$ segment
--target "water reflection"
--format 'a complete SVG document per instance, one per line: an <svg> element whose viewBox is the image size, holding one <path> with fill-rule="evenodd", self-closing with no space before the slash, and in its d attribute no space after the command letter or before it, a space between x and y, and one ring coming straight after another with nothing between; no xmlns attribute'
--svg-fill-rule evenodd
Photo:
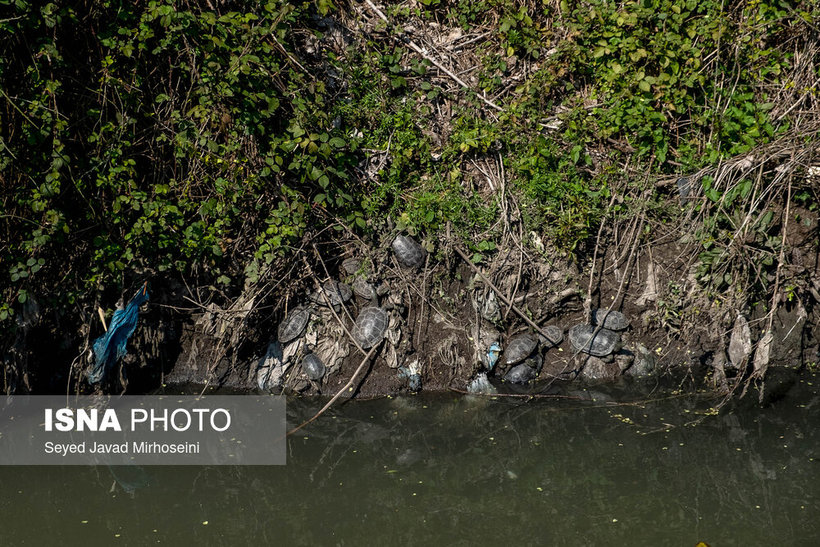
<svg viewBox="0 0 820 547"><path fill-rule="evenodd" d="M0 468L3 532L6 543L34 542L107 543L117 536L124 544L200 542L204 544L246 543L312 545L340 544L444 544L467 545L507 542L556 545L693 545L702 540L714 545L816 545L820 526L813 514L820 500L817 420L820 407L812 378L807 378L801 392L764 409L749 405L706 418L700 425L688 425L715 402L704 397L669 398L635 406L601 402L489 400L466 397L416 397L348 404L327 414L290 439L287 467L110 468ZM290 401L289 424L297 424L319 408L320 402ZM119 486L111 491L112 474Z"/></svg>
<svg viewBox="0 0 820 547"><path fill-rule="evenodd" d="M109 471L114 479L110 492L115 494L118 485L125 493L133 496L138 489L149 487L150 481L149 476L144 467L133 465L118 465L116 466L107 466Z"/></svg>

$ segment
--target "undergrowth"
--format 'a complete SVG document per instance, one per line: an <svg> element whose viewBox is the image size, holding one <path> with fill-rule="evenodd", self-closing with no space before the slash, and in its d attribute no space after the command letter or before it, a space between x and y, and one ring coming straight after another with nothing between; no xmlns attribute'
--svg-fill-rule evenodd
<svg viewBox="0 0 820 547"><path fill-rule="evenodd" d="M779 241L766 235L782 218L785 182L772 191L772 174L717 184L711 169L791 135L816 143L803 107L789 109L800 96L817 105L816 67L805 59L817 50L818 6L812 2L681 0L527 2L511 0L453 1L428 0L385 7L386 24L363 4L287 1L210 3L161 0L140 3L106 0L82 11L69 2L33 3L22 0L0 0L0 44L2 232L0 321L8 333L15 313L34 295L43 306L69 316L100 298L103 290L120 291L146 277L182 277L195 284L217 286L232 294L291 260L303 241L345 226L367 239L398 225L432 241L450 225L479 260L500 242L511 222L523 222L522 232L539 234L553 254L579 256L590 250L600 221L640 209L659 215L658 222L675 221L682 209L657 205L677 196L662 189L647 195L644 182L702 172L693 182L702 195L701 277L719 293L738 256L727 243L740 229L761 235L758 246L769 258L779 252ZM467 82L467 90L407 45L413 39ZM789 194L807 208L817 208L817 191L797 184ZM748 271L766 286L771 275Z"/></svg>

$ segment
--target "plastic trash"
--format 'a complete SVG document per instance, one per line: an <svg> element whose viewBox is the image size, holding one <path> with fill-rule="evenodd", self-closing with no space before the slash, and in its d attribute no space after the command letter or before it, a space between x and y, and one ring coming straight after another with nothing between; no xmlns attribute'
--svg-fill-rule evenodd
<svg viewBox="0 0 820 547"><path fill-rule="evenodd" d="M115 311L106 333L94 342L93 349L95 361L88 375L89 383L94 384L100 382L120 358L126 355L126 349L127 341L133 333L137 325L139 308L149 297L147 290L147 283L146 281L124 309Z"/></svg>

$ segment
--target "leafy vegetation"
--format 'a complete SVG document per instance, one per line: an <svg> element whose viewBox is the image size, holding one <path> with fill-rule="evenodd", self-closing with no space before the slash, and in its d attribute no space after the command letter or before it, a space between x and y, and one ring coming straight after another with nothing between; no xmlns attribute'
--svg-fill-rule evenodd
<svg viewBox="0 0 820 547"><path fill-rule="evenodd" d="M358 7L322 2L197 2L104 0L83 13L70 2L35 3L24 0L0 0L5 14L0 21L0 167L2 174L0 273L3 277L0 319L8 332L11 317L31 294L61 314L98 297L100 290L148 276L175 276L236 290L286 261L306 236L333 237L326 227L344 225L368 238L388 230L388 219L431 238L449 223L476 253L492 252L506 225L498 217L518 209L524 232L541 234L555 253L583 254L602 219L670 196L656 193L647 198L638 181L708 169L795 131L786 100L817 90L797 78L799 51L811 51L820 11L815 3L756 0L737 5L713 0L571 1L540 3L505 0L433 0L390 6L385 21ZM756 210L767 187L751 180L716 186L703 177L702 273L707 280L728 274L724 241L751 214L754 230L764 235L772 219ZM443 57L469 90L435 67L430 59ZM818 202L811 190L795 188L807 207ZM407 46L414 39L430 47L425 57ZM769 256L780 248L764 242Z"/></svg>

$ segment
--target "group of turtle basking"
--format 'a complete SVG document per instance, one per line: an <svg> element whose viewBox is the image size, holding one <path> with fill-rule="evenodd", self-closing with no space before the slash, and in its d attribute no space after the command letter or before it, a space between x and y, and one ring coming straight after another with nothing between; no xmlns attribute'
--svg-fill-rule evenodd
<svg viewBox="0 0 820 547"><path fill-rule="evenodd" d="M278 326L276 340L272 341L256 369L256 380L261 389L281 388L289 378L297 380L288 384L298 390L313 385L318 389L327 376L336 372L354 346L364 354L388 338L384 356L389 366L398 370L400 377L406 377L413 392L421 387L420 367L403 367L395 347L401 343L402 309L400 291L391 292L386 282L376 287L371 276L366 275L360 259L348 258L341 262L340 272L344 280L328 280L307 296L306 301L291 310ZM550 325L539 329L537 333L524 333L510 337L503 350L496 337L483 358L484 368L473 383L489 386L488 374L493 374L511 384L525 384L536 379L542 370L547 349L561 345L565 334L558 326ZM617 311L600 309L592 312L590 324L578 324L569 329L568 338L575 353L606 360L621 349L621 332L628 328L629 322L625 315ZM402 267L412 269L420 268L427 260L427 251L411 237L399 234L392 242L393 256ZM481 305L486 308L491 298L485 298ZM354 320L351 309L359 310ZM386 296L387 301L380 305L379 300ZM356 307L350 307L355 295Z"/></svg>
<svg viewBox="0 0 820 547"><path fill-rule="evenodd" d="M487 371L480 372L470 385L467 391L476 392L485 392L494 390L487 379L487 372L493 372L494 365L499 364L497 373L506 382L514 384L525 384L537 378L541 371L544 361L543 352L561 344L564 338L562 330L555 325L543 327L538 334L526 333L517 335L510 338L503 349L495 341L489 348L485 362ZM598 358L609 359L622 348L620 333L628 328L630 322L623 313L612 310L597 309L591 315L591 324L581 324L573 326L568 333L569 342L576 355L582 354Z"/></svg>
<svg viewBox="0 0 820 547"><path fill-rule="evenodd" d="M511 367L504 376L504 380L512 383L523 384L535 379L541 371L543 364L543 358L538 350L540 345L545 350L558 345L563 341L563 333L559 327L551 325L543 328L544 334L535 335L528 333L518 335L511 338L507 343L506 347L502 353L504 364Z"/></svg>
<svg viewBox="0 0 820 547"><path fill-rule="evenodd" d="M621 338L619 332L626 330L629 325L629 321L623 313L614 310L596 309L591 315L591 325L583 324L577 325L571 328L568 335L570 342L575 350L597 357L606 357L621 349Z"/></svg>
<svg viewBox="0 0 820 547"><path fill-rule="evenodd" d="M390 311L393 304L379 305L379 297L389 292L389 287L375 287L362 272L362 262L354 257L342 261L341 269L351 284L335 280L327 281L307 297L308 302L293 309L280 323L277 330L277 339L271 342L266 353L259 362L256 371L256 379L259 387L266 390L281 387L291 366L298 361L307 383L321 383L324 377L338 369L342 361L349 353L349 343L344 340L345 330L339 323L348 313L346 306L353 300L354 294L359 300L358 313L349 332L356 346L365 352L377 345L384 339L391 325ZM410 237L399 234L393 241L392 247L396 260L404 267L414 269L424 264L428 252ZM331 334L336 334L336 343L326 343Z"/></svg>

